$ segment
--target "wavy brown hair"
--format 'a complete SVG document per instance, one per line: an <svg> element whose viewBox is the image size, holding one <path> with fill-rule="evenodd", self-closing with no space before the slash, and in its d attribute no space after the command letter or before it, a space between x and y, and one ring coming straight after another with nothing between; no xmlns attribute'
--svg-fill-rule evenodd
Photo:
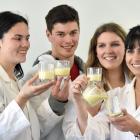
<svg viewBox="0 0 140 140"><path fill-rule="evenodd" d="M105 74L105 70L100 63L97 57L96 48L97 44L97 40L100 35L105 32L112 32L114 33L121 38L125 45L126 33L123 28L119 25L115 23L111 22L112 23L106 23L97 28L92 38L91 39L89 47L88 56L86 64L86 67L84 68L91 67L102 67L103 71L103 75L102 76L104 84L104 87L106 91L109 90L109 87L106 81ZM125 59L125 55L122 63L122 65L123 69L130 79L132 78L132 75L130 71L126 65Z"/></svg>

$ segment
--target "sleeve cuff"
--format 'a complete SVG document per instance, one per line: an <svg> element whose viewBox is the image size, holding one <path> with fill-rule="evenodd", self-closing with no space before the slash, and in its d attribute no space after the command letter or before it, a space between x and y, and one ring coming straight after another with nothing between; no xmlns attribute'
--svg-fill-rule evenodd
<svg viewBox="0 0 140 140"><path fill-rule="evenodd" d="M51 108L56 114L60 116L64 114L65 108L65 106L68 101L64 102L61 102L57 100L52 96L50 95L48 102L49 100L49 104Z"/></svg>
<svg viewBox="0 0 140 140"><path fill-rule="evenodd" d="M20 133L28 127L30 126L30 124L28 120L22 110L16 102L14 99L12 102L11 101L2 113L1 112L0 120L4 123L1 123L0 127L4 129L0 129L1 131L0 133L4 135L9 134L9 135L12 134L14 135L15 131L16 132ZM9 116L10 114L10 118Z"/></svg>

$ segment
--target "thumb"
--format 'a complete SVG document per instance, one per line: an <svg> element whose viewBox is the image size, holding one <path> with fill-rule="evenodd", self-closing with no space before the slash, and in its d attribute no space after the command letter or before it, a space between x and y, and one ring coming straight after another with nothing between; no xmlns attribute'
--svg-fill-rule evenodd
<svg viewBox="0 0 140 140"><path fill-rule="evenodd" d="M128 114L126 109L122 109L122 111L123 115L127 115Z"/></svg>

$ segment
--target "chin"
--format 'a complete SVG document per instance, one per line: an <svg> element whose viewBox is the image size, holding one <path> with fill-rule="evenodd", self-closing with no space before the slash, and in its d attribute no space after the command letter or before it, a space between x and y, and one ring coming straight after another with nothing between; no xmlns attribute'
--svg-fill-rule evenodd
<svg viewBox="0 0 140 140"><path fill-rule="evenodd" d="M22 60L21 58L19 63L24 63L26 60L26 58L22 58Z"/></svg>
<svg viewBox="0 0 140 140"><path fill-rule="evenodd" d="M65 53L65 57L72 57L74 54L74 52L70 52L72 53L69 52L67 53Z"/></svg>

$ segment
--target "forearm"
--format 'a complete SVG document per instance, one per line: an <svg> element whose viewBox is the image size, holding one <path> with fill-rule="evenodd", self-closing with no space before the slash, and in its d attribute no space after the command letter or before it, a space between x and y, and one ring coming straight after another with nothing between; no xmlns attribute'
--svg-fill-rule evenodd
<svg viewBox="0 0 140 140"><path fill-rule="evenodd" d="M16 99L15 100L22 110L23 109L24 109L25 106L28 100L28 99L20 94L16 97Z"/></svg>
<svg viewBox="0 0 140 140"><path fill-rule="evenodd" d="M88 112L86 108L85 104L82 98L80 99L74 101L74 102L77 114L77 118L79 126L79 128L82 134L84 134L85 130L87 126Z"/></svg>

